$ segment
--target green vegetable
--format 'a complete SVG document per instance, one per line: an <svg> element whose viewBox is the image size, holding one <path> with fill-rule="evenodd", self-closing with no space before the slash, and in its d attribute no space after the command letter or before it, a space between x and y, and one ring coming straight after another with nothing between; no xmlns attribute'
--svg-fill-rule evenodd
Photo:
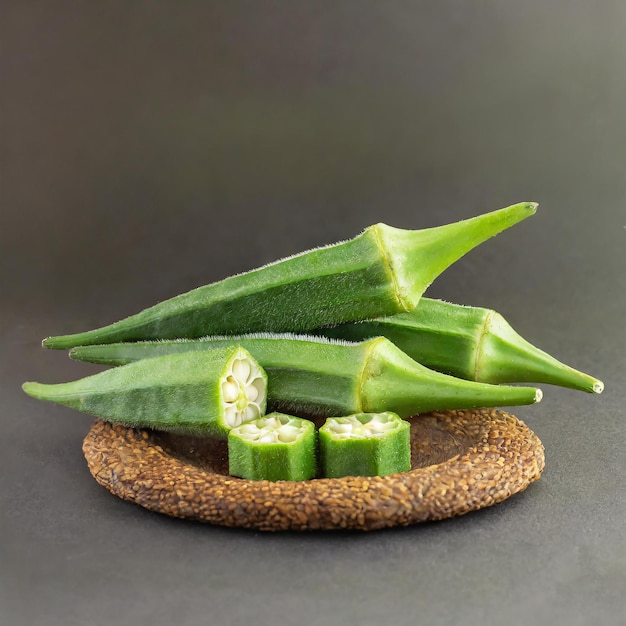
<svg viewBox="0 0 626 626"><path fill-rule="evenodd" d="M458 305L431 299L423 298L413 311L361 322L343 324L332 328L325 328L314 331L329 337L357 341L384 335L415 360L430 368L469 380L491 383L528 382L553 384L588 392L601 393L604 387L601 381L567 366L534 346L520 336L498 312L492 310Z"/></svg>
<svg viewBox="0 0 626 626"><path fill-rule="evenodd" d="M259 417L265 413L267 379L266 374L246 350L236 346L231 346L212 351L190 352L159 357L108 370L74 382L56 384L24 383L23 388L26 393L38 399L50 401L101 417L106 420L134 427L143 427L199 436L212 435L225 435L230 428Z"/></svg>
<svg viewBox="0 0 626 626"><path fill-rule="evenodd" d="M329 418L319 430L320 463L322 476L333 478L345 476L380 476L407 471L411 469L410 427L409 423L400 419L398 415L389 412L371 414L363 413L342 417Z"/></svg>
<svg viewBox="0 0 626 626"><path fill-rule="evenodd" d="M208 334L237 334L261 331L279 332L284 331L299 332L327 325L391 314L413 309L426 288L443 270L481 242L533 214L537 206L532 203L523 203L441 227L411 231L378 224L370 227L354 239L303 253L180 295L106 327L77 334L46 338L43 343L45 347L65 349L80 345L181 337L196 338Z"/></svg>
<svg viewBox="0 0 626 626"><path fill-rule="evenodd" d="M231 430L228 437L229 471L231 475L251 480L289 481L307 480L314 477L317 469L316 460L316 433L313 423L299 418L279 413L271 413L262 418L241 425Z"/></svg>
<svg viewBox="0 0 626 626"><path fill-rule="evenodd" d="M81 360L107 364L119 364L170 353L213 349L233 345L241 345L253 355L268 374L268 409L296 415L326 417L364 412L393 411L404 417L423 412L446 409L530 404L541 400L541 391L535 388L498 386L462 380L430 370L414 361L388 340L381 337L358 343L351 343L315 337L280 335L260 335L171 341L127 343L77 347L70 352L71 357Z"/></svg>

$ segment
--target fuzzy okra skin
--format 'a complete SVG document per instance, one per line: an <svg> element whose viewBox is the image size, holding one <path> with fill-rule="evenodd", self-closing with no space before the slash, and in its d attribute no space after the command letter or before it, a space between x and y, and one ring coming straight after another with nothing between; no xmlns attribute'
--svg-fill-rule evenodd
<svg viewBox="0 0 626 626"><path fill-rule="evenodd" d="M314 332L332 338L359 341L378 336L385 336L415 360L432 369L465 379L494 384L525 382L550 384L593 393L602 393L604 386L600 380L567 366L521 337L498 312L489 309L465 306L422 297L415 310L391 316L319 329Z"/></svg>
<svg viewBox="0 0 626 626"><path fill-rule="evenodd" d="M308 251L182 294L108 326L81 333L46 338L42 343L47 348L66 349L81 345L177 337L196 338L209 334L238 334L263 331L272 332L302 332L318 327L412 310L430 283L451 264L480 243L535 213L536 203L521 203L503 209L440 227L418 230L403 230L380 224L372 225L354 239Z"/></svg>
<svg viewBox="0 0 626 626"><path fill-rule="evenodd" d="M320 467L322 476L332 478L347 476L382 476L411 470L410 424L391 411L379 413L363 413L342 417L329 418L319 430Z"/></svg>
<svg viewBox="0 0 626 626"><path fill-rule="evenodd" d="M247 351L235 345L210 351L178 353L141 361L105 371L73 382L57 384L24 383L23 388L26 393L37 399L50 401L94 415L108 421L134 427L154 429L199 436L225 436L232 427L257 418L265 413L267 393L267 375Z"/></svg>
<svg viewBox="0 0 626 626"><path fill-rule="evenodd" d="M380 337L357 343L307 336L265 334L233 337L216 337L193 340L142 342L77 347L70 352L71 358L103 364L116 365L176 352L207 350L233 345L240 345L250 352L268 374L268 409L305 417L326 417L366 412L393 411L403 417L435 410L532 404L541 399L541 390L529 387L490 385L460 379L431 370L413 360L386 338Z"/></svg>
<svg viewBox="0 0 626 626"><path fill-rule="evenodd" d="M229 474L249 480L268 480L272 481L285 480L298 481L311 479L316 476L317 468L316 454L317 440L315 427L312 422L282 413L273 412L265 416L234 428L229 432L228 439Z"/></svg>

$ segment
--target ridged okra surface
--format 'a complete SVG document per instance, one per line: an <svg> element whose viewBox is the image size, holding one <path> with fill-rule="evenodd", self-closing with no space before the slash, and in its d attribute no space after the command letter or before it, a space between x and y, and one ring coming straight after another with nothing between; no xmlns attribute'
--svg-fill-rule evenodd
<svg viewBox="0 0 626 626"><path fill-rule="evenodd" d="M444 226L420 230L403 230L380 224L372 225L354 239L311 250L179 295L113 324L87 332L46 338L43 343L48 348L66 349L81 345L180 337L195 338L210 334L238 334L263 331L274 332L301 332L324 326L411 310L415 307L424 291L439 274L471 249L496 234L533 214L537 206L532 203L521 203L510 207Z"/></svg>
<svg viewBox="0 0 626 626"><path fill-rule="evenodd" d="M604 387L602 381L562 363L522 338L498 312L489 309L465 306L422 297L416 308L410 312L318 329L314 332L332 338L359 341L378 336L385 336L415 360L432 369L465 379L494 384L526 382L552 384L593 393L601 393Z"/></svg>
<svg viewBox="0 0 626 626"><path fill-rule="evenodd" d="M75 348L70 354L75 358L99 363L118 364L188 350L211 350L239 344L253 355L268 373L268 406L270 410L307 417L325 417L366 412L393 411L404 417L434 410L531 404L542 399L538 388L492 385L463 380L430 370L413 360L387 339L381 337L357 343L330 340L318 337L264 334L249 336L207 338L199 340L186 340L113 344Z"/></svg>
<svg viewBox="0 0 626 626"><path fill-rule="evenodd" d="M244 349L238 346L226 346L213 351L191 351L138 361L69 383L47 384L28 382L23 385L24 391L35 398L61 404L115 423L199 436L212 435L225 436L232 427L257 418L265 414L267 395L267 375L256 360Z"/></svg>

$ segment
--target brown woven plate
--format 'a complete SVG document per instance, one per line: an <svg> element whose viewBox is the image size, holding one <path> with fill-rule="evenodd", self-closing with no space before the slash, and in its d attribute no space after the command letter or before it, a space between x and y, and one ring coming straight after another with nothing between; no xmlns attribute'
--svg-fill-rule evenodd
<svg viewBox="0 0 626 626"><path fill-rule="evenodd" d="M384 477L351 477L293 482L249 481L228 476L227 448L225 442L172 435L123 427L96 420L84 440L83 449L90 471L97 482L119 497L164 514L227 526L273 531L284 530L349 529L370 530L452 517L495 504L522 490L539 478L545 464L543 445L536 435L517 418L505 412L491 409L429 413L411 418L412 469L408 472Z"/></svg>

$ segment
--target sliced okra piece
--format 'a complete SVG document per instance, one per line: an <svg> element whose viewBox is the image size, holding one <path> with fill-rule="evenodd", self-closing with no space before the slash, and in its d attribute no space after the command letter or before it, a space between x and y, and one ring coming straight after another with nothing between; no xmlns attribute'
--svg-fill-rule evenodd
<svg viewBox="0 0 626 626"><path fill-rule="evenodd" d="M210 351L196 351L167 355L140 361L109 370L72 382L57 384L24 383L23 388L26 393L38 399L50 401L94 415L108 421L135 427L148 428L198 436L225 436L231 428L260 417L265 413L267 393L267 375L256 360L244 348L232 346Z"/></svg>
<svg viewBox="0 0 626 626"><path fill-rule="evenodd" d="M361 413L343 417L330 417L319 430L320 465L322 475L331 478L346 476L379 476L408 471L411 467L410 424L391 411L379 413Z"/></svg>
<svg viewBox="0 0 626 626"><path fill-rule="evenodd" d="M604 387L602 381L562 363L522 338L499 313L490 309L466 306L426 298L422 298L413 311L320 329L315 332L328 337L356 341L384 335L415 360L430 368L465 379L494 384L523 382L546 383L588 392L601 393Z"/></svg>
<svg viewBox="0 0 626 626"><path fill-rule="evenodd" d="M312 422L289 415L274 412L263 417L241 425L231 430L228 436L229 473L234 476L252 480L265 480L276 481L281 480L298 481L311 479L315 476L317 467L316 460L316 431Z"/></svg>
<svg viewBox="0 0 626 626"><path fill-rule="evenodd" d="M141 342L78 347L69 352L73 358L105 364L116 364L189 350L211 350L230 345L241 345L253 355L268 374L268 410L309 417L326 417L364 412L392 411L404 417L435 410L522 405L538 402L542 396L541 390L532 387L492 385L465 380L430 370L412 359L386 338L380 337L357 343L315 337L265 334L257 336L243 336L171 341Z"/></svg>
<svg viewBox="0 0 626 626"><path fill-rule="evenodd" d="M404 230L377 223L353 239L302 253L191 291L160 303L113 324L87 332L46 338L42 344L47 348L66 349L80 345L169 338L196 338L209 334L238 334L263 331L274 332L302 332L323 326L412 310L426 289L441 272L478 244L535 213L536 203L521 203L510 207L440 227L418 230Z"/></svg>

